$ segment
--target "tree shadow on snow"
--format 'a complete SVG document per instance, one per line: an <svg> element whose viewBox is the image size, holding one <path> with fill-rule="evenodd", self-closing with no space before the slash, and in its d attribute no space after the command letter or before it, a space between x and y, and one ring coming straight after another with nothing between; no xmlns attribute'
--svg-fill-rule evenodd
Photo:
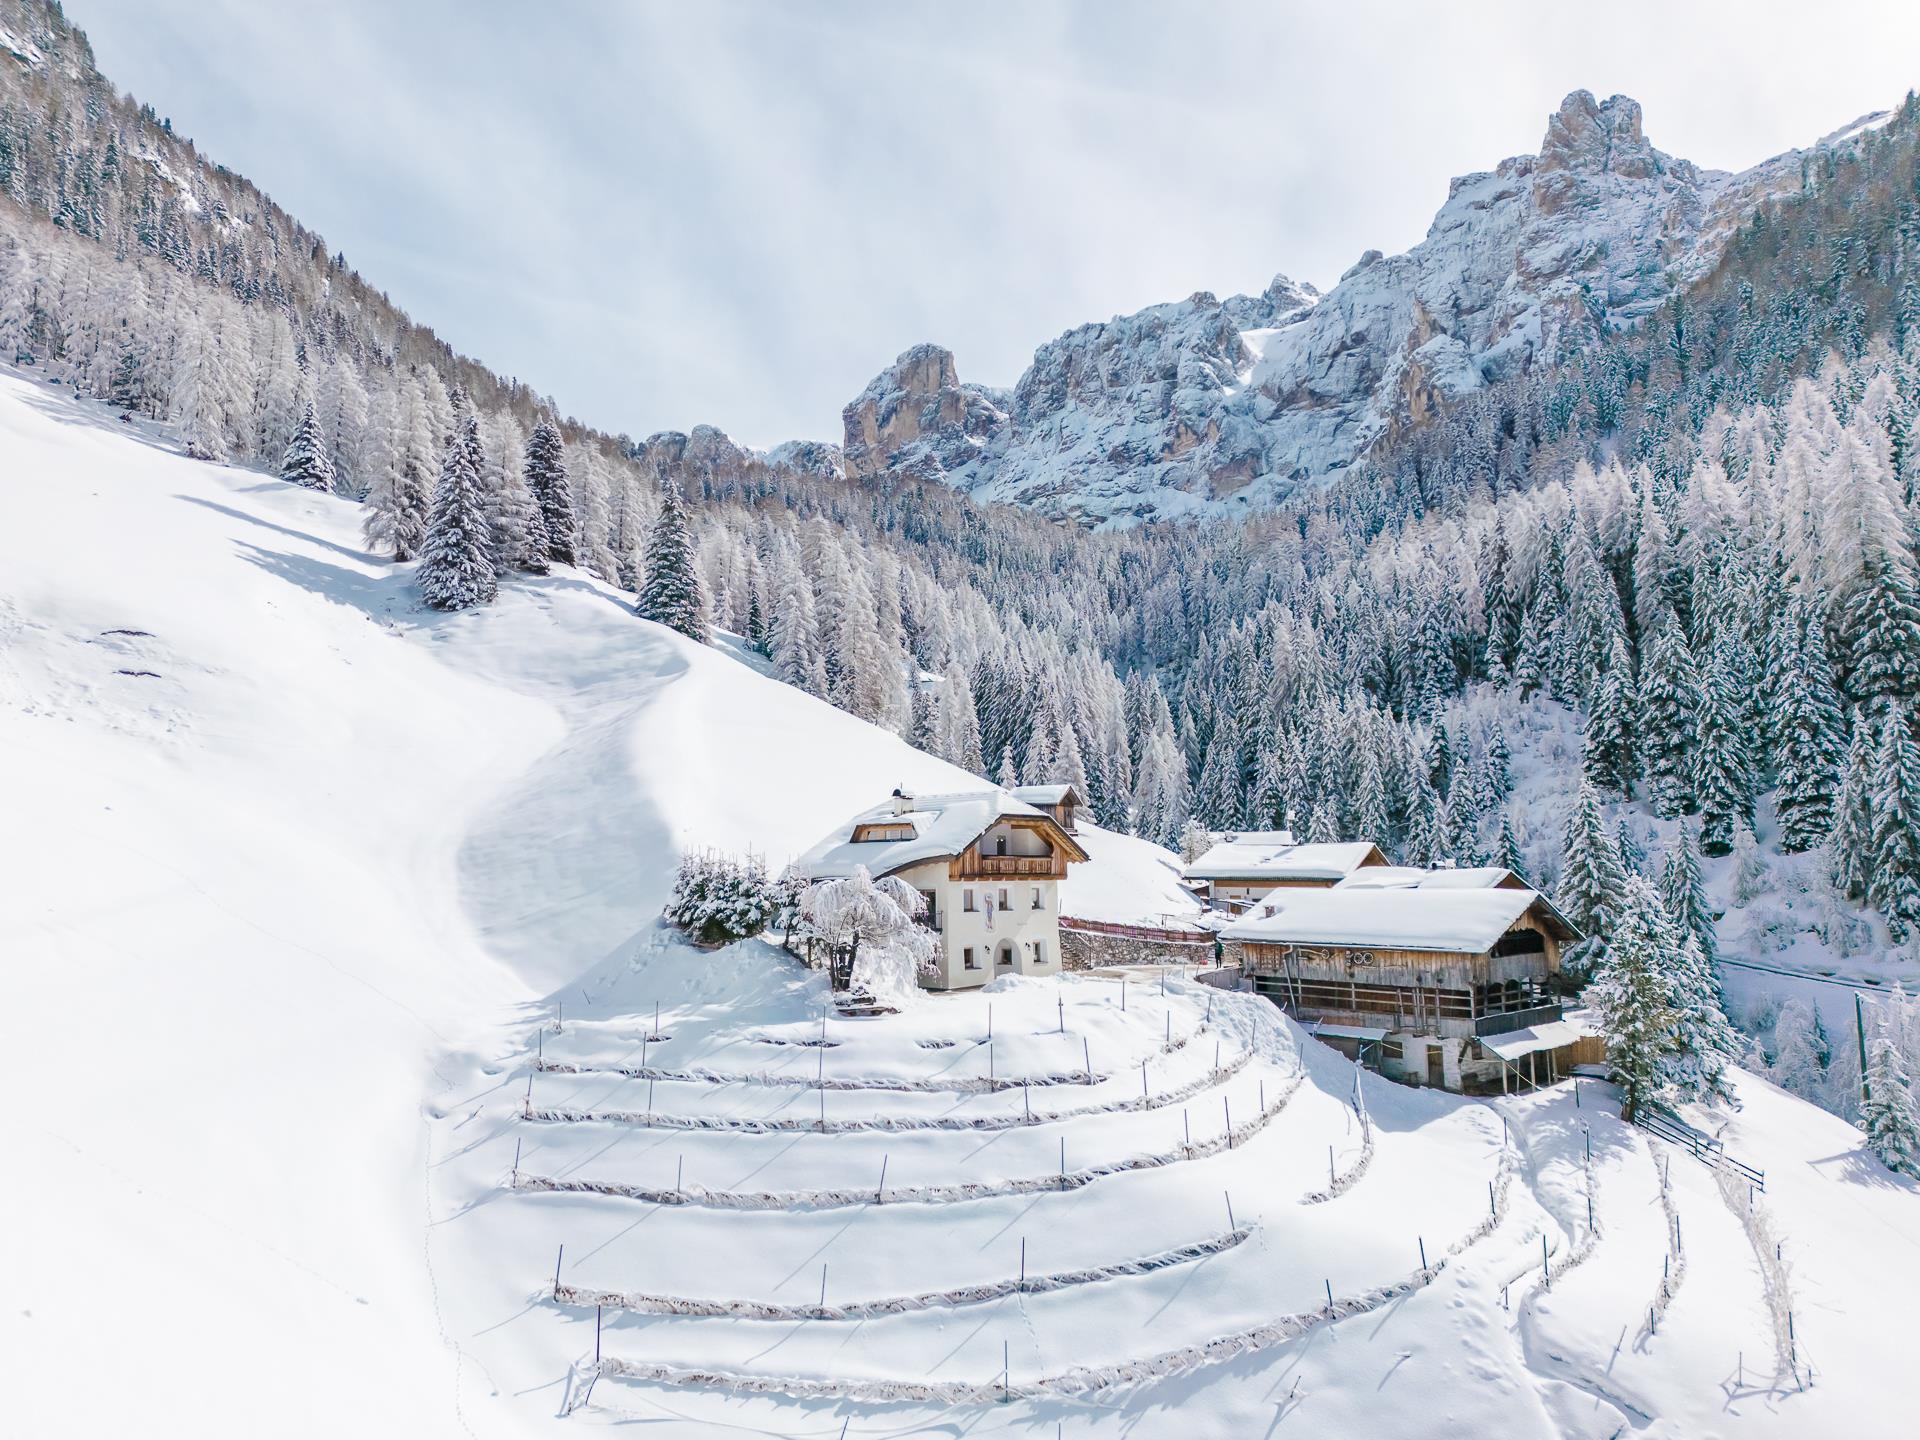
<svg viewBox="0 0 1920 1440"><path fill-rule="evenodd" d="M384 563L369 552L342 545L309 532L274 522L256 514L200 497L178 493L175 498L308 544L328 550L350 559L376 564ZM283 491L288 488L284 482L267 481L247 488L249 492Z"/></svg>
<svg viewBox="0 0 1920 1440"><path fill-rule="evenodd" d="M266 572L336 603L355 608L377 623L391 625L403 619L417 623L428 614L413 595L405 575L375 577L310 557L262 548L243 541L237 543L245 559Z"/></svg>

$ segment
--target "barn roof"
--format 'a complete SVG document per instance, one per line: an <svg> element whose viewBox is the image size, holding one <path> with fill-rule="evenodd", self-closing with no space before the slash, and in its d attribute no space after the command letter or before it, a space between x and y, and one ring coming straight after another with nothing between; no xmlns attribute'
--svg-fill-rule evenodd
<svg viewBox="0 0 1920 1440"><path fill-rule="evenodd" d="M1087 854L1047 813L999 788L971 792L931 795L905 795L890 799L850 818L792 863L793 873L808 880L844 877L863 867L874 879L926 861L957 856L1001 819L1018 817L1047 830L1049 842L1066 852L1070 860L1085 860ZM913 832L910 838L856 841L853 837L865 825L908 826Z"/></svg>
<svg viewBox="0 0 1920 1440"><path fill-rule="evenodd" d="M1244 832L1227 836L1186 867L1184 874L1188 880L1269 879L1278 882L1288 880L1339 880L1365 864L1383 859L1372 842L1296 843L1288 831Z"/></svg>
<svg viewBox="0 0 1920 1440"><path fill-rule="evenodd" d="M1267 897L1256 909L1222 931L1226 938L1259 943L1325 946L1358 946L1468 954L1484 954L1520 919L1539 906L1537 915L1559 939L1573 939L1578 933L1545 897L1530 889L1489 888L1334 888L1322 890L1279 890Z"/></svg>
<svg viewBox="0 0 1920 1440"><path fill-rule="evenodd" d="M1346 889L1372 888L1377 889L1432 889L1531 888L1512 871L1502 866L1426 868L1402 866L1370 866L1355 871L1337 883L1335 888Z"/></svg>

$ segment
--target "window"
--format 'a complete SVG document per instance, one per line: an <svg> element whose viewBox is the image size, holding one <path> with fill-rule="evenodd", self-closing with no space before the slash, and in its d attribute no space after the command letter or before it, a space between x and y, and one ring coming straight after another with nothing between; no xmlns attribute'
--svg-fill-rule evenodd
<svg viewBox="0 0 1920 1440"><path fill-rule="evenodd" d="M964 968L968 970L975 970L980 968L975 957L975 951L973 947L964 947L963 952L963 960Z"/></svg>
<svg viewBox="0 0 1920 1440"><path fill-rule="evenodd" d="M1036 940L1033 944L1033 958L1036 966L1046 964L1046 959L1044 943Z"/></svg>
<svg viewBox="0 0 1920 1440"><path fill-rule="evenodd" d="M1006 835L1003 833L995 836L995 853L999 856L1007 855L1008 840Z"/></svg>
<svg viewBox="0 0 1920 1440"><path fill-rule="evenodd" d="M857 826L852 838L852 843L862 843L909 840L916 837L915 827L910 823L873 823L869 822Z"/></svg>
<svg viewBox="0 0 1920 1440"><path fill-rule="evenodd" d="M1040 910L1044 908L1041 888L1036 886L1031 889L1031 909Z"/></svg>
<svg viewBox="0 0 1920 1440"><path fill-rule="evenodd" d="M969 888L963 891L963 910L967 912L974 912L976 908L975 893L973 889Z"/></svg>
<svg viewBox="0 0 1920 1440"><path fill-rule="evenodd" d="M999 889L998 896L998 906L1000 910L1005 911L1010 910L1009 893L1005 887Z"/></svg>

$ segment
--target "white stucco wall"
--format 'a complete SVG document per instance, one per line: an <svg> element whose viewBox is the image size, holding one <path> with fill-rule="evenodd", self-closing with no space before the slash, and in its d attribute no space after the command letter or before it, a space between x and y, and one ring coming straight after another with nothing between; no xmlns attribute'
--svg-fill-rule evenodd
<svg viewBox="0 0 1920 1440"><path fill-rule="evenodd" d="M1010 878L981 881L950 881L947 876L947 864L943 859L900 871L901 878L934 898L942 946L942 989L981 986L999 974L1052 975L1060 973L1062 963L1058 927L1058 884L1050 878ZM965 963L967 949L972 948L977 968L969 969ZM1000 964L1003 947L1010 947L1012 964ZM966 909L967 892L972 892L974 909ZM1008 901L1004 909L999 901L1003 891ZM1033 902L1036 891L1040 902L1036 909Z"/></svg>

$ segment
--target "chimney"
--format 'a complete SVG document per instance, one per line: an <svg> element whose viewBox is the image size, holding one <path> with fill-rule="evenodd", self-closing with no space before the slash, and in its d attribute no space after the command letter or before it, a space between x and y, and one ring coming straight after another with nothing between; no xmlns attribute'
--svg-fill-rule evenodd
<svg viewBox="0 0 1920 1440"><path fill-rule="evenodd" d="M896 787L892 793L892 809L894 814L901 815L911 812L914 807L914 795L903 788Z"/></svg>

